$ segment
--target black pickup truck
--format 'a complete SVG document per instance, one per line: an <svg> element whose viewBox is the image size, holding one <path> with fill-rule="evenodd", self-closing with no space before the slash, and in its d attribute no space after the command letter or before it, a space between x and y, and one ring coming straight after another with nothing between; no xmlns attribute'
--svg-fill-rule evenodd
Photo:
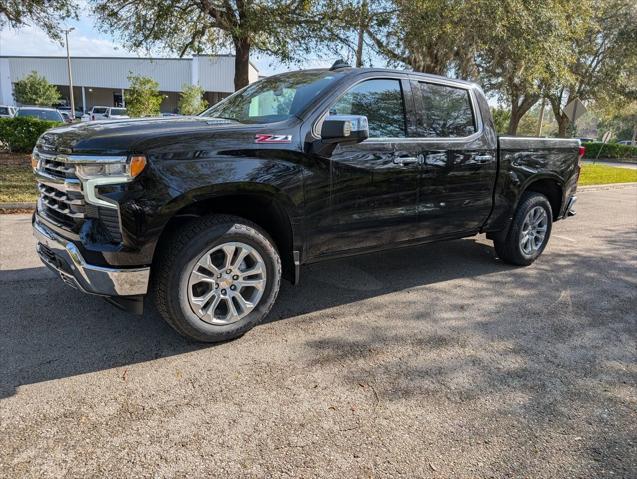
<svg viewBox="0 0 637 479"><path fill-rule="evenodd" d="M475 84L413 72L338 67L292 72L259 80L230 96L198 116L83 123L49 130L39 140L33 152L33 165L41 195L32 221L40 258L67 283L87 293L103 296L124 308L140 312L145 295L152 295L161 314L179 333L199 341L218 341L233 338L255 326L268 314L278 294L281 278L298 283L301 265L331 258L486 233L501 260L516 265L529 265L541 254L549 239L552 223L571 214L583 151L578 140L497 137L485 96Z"/></svg>

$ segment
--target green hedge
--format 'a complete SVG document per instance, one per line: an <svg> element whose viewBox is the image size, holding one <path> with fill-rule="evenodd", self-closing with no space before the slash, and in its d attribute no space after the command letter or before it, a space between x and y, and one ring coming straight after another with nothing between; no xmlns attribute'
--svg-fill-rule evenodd
<svg viewBox="0 0 637 479"><path fill-rule="evenodd" d="M0 143L6 144L12 152L25 152L30 153L33 149L39 137L47 130L53 127L60 125L61 123L52 121L48 121L30 117L16 117L12 118L0 118Z"/></svg>
<svg viewBox="0 0 637 479"><path fill-rule="evenodd" d="M585 158L590 158L595 159L602 147L600 158L624 159L631 158L637 159L637 147L613 143L608 143L604 145L600 142L588 142L581 145L585 147Z"/></svg>

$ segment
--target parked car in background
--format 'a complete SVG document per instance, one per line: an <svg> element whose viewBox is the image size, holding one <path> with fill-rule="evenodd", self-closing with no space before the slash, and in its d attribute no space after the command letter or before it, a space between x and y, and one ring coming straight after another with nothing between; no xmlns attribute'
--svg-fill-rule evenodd
<svg viewBox="0 0 637 479"><path fill-rule="evenodd" d="M43 120L51 121L64 122L64 118L60 112L56 109L52 108L36 107L21 107L17 109L16 117L30 117L37 118Z"/></svg>
<svg viewBox="0 0 637 479"><path fill-rule="evenodd" d="M60 111L60 113L64 119L64 122L67 123L72 123L73 121L73 119L71 117L70 112L64 111Z"/></svg>
<svg viewBox="0 0 637 479"><path fill-rule="evenodd" d="M72 110L70 106L58 106L57 108L59 112L66 113L71 117ZM74 114L74 118L79 119L83 116L84 112L80 109L76 108Z"/></svg>
<svg viewBox="0 0 637 479"><path fill-rule="evenodd" d="M0 105L0 118L11 118L15 115L16 111L16 107L5 105Z"/></svg>
<svg viewBox="0 0 637 479"><path fill-rule="evenodd" d="M102 106L93 106L87 113L89 117L89 119L93 121L96 120L100 120L105 119L105 116L108 109L108 107Z"/></svg>
<svg viewBox="0 0 637 479"><path fill-rule="evenodd" d="M109 107L107 110L106 115L105 115L107 119L126 119L130 118L126 109L125 108L117 107Z"/></svg>
<svg viewBox="0 0 637 479"><path fill-rule="evenodd" d="M123 119L130 118L125 108L118 107L114 107L94 106L88 111L89 120L93 121L102 120L108 120Z"/></svg>
<svg viewBox="0 0 637 479"><path fill-rule="evenodd" d="M32 221L40 258L66 282L84 292L104 296L120 306L140 313L145 294L151 294L162 317L181 334L199 341L223 341L239 336L263 320L276 300L282 277L297 284L302 265L333 258L434 241L457 239L485 232L503 262L523 266L535 262L548 243L553 222L572 215L583 150L578 139L497 137L486 97L476 84L421 73L376 69L343 68L336 65L331 69L300 71L265 78L228 97L197 117L151 118L113 123L107 128L98 122L49 130L40 137L32 155L41 195ZM65 301L58 291L48 301ZM551 257L542 266L551 270Z"/></svg>
<svg viewBox="0 0 637 479"><path fill-rule="evenodd" d="M634 146L634 143L630 140L621 140L623 141L619 141L616 143L623 145Z"/></svg>

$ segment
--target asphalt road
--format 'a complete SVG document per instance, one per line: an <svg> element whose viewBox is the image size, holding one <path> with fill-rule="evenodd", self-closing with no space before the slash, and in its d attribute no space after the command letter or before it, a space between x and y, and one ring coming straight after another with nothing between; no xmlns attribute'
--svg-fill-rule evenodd
<svg viewBox="0 0 637 479"><path fill-rule="evenodd" d="M0 216L1 239L0 308L0 475L7 477L408 477L531 477L562 478L637 477L637 187L581 191L577 217L556 224L550 245L540 260L528 268L509 267L496 260L489 242L480 237L342 260L305 268L300 287L285 286L269 321L234 342L200 347L182 340L150 310L142 317L126 315L98 298L88 297L65 286L37 262L28 216Z"/></svg>

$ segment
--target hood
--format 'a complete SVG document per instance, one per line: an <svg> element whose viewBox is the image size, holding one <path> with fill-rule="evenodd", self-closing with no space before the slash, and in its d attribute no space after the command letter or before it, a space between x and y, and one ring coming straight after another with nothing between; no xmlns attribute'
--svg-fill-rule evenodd
<svg viewBox="0 0 637 479"><path fill-rule="evenodd" d="M204 135L208 137L215 136L219 133L235 134L242 132L253 133L264 125L246 125L229 120L201 117L154 117L147 118L84 122L59 127L49 130L41 136L38 144L45 149L67 154L95 154L110 155L125 154L131 152L143 152L146 148L186 136L198 137Z"/></svg>

